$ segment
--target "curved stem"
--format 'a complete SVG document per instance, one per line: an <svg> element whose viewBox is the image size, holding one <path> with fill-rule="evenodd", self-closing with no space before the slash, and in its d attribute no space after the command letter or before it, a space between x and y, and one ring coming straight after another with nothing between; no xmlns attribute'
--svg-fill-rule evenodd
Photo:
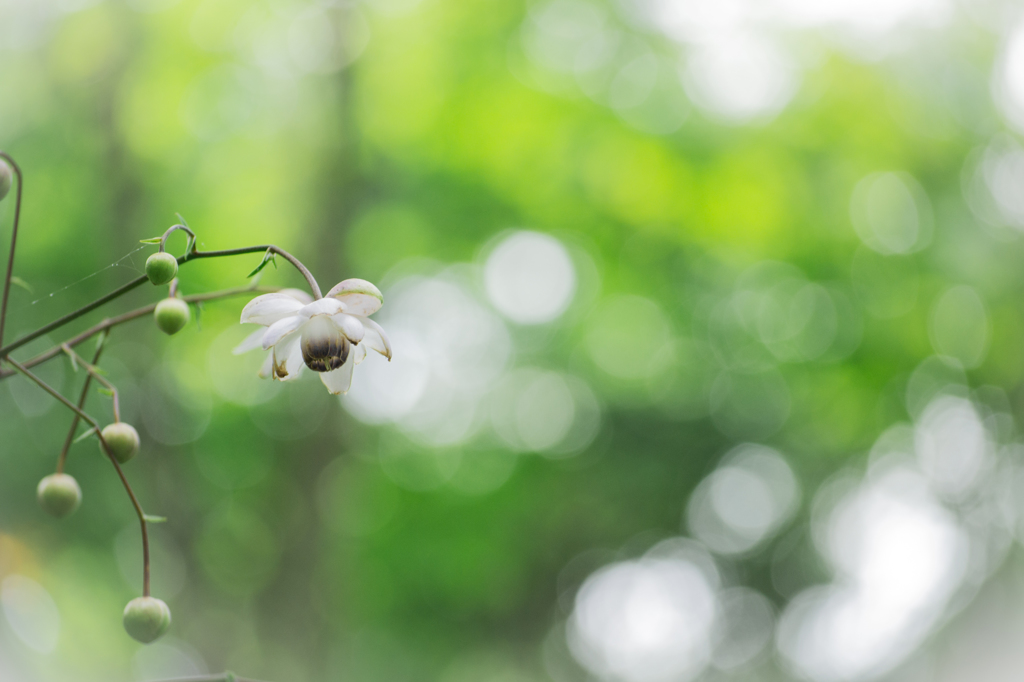
<svg viewBox="0 0 1024 682"><path fill-rule="evenodd" d="M168 679L156 681L157 682L260 682L246 678L240 677L230 672L210 675Z"/></svg>
<svg viewBox="0 0 1024 682"><path fill-rule="evenodd" d="M71 445L74 441L76 431L81 419L80 415L76 412L66 438L59 455L56 471L58 473L63 473L68 453ZM87 399L92 377L92 374L87 374L78 403L78 408L82 410ZM92 362L94 366L99 360L105 345L102 340L97 346Z"/></svg>
<svg viewBox="0 0 1024 682"><path fill-rule="evenodd" d="M144 572L143 587L143 596L150 596L150 563L148 529L145 514L120 465L109 449L97 421L28 369L13 359L8 357L4 359L16 369L74 412L94 428L103 450L115 468L134 507L140 522L142 534Z"/></svg>
<svg viewBox="0 0 1024 682"><path fill-rule="evenodd" d="M286 251L274 245L261 245L257 246L245 247L237 249L232 249L206 252L194 251L191 255L190 259L239 255L263 251L269 251L281 256L290 262L305 278L315 298L320 300L323 296L317 282L309 270L295 257ZM184 258L179 258L179 264L184 261Z"/></svg>
<svg viewBox="0 0 1024 682"><path fill-rule="evenodd" d="M176 224L167 229L162 236L159 245L159 252L165 252L165 245L168 238L174 231L180 230L184 231L189 235L190 239L189 243L192 244L196 237L196 236L192 230L186 226L181 224ZM186 252L183 258L188 259L188 250L186 247Z"/></svg>
<svg viewBox="0 0 1024 682"><path fill-rule="evenodd" d="M106 319L66 341L67 346L74 347L97 334L126 322L143 317L153 312L157 304L151 304L115 317ZM195 303L249 293L273 293L280 290L275 287L256 287L248 286L208 293L186 296L181 299L190 303ZM23 362L23 366L30 368L55 357L62 352L62 343ZM13 370L8 370L0 368L0 380L5 379L18 373Z"/></svg>
<svg viewBox="0 0 1024 682"><path fill-rule="evenodd" d="M11 281L13 274L14 257L20 219L23 188L23 176L20 168L10 155L0 150L0 157L9 163L17 176L17 190L10 248L0 307L0 346L2 346Z"/></svg>
<svg viewBox="0 0 1024 682"><path fill-rule="evenodd" d="M53 330L65 325L87 313L123 295L149 281L145 274L119 287L114 291L32 332L5 346L0 348L0 359L9 355L12 351ZM323 297L316 280L305 266L296 258L287 252L273 245L261 245L228 250L203 252L193 251L187 262L202 258L213 258L269 251L282 256L298 269L307 281L316 299ZM180 266L187 260L182 256L177 259Z"/></svg>

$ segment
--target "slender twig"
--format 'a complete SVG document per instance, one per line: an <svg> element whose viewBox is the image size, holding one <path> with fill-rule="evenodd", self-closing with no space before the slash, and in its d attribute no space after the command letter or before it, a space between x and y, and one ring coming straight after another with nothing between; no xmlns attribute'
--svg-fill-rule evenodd
<svg viewBox="0 0 1024 682"><path fill-rule="evenodd" d="M154 311L156 304L151 304L115 317L109 318L73 337L65 342L69 346L74 347L103 331L132 320L147 316ZM259 287L247 286L207 293L185 296L182 300L191 303L196 303L249 293L272 293L281 290L275 287ZM33 367L57 356L63 351L60 344L21 363L26 367ZM18 373L13 370L8 370L0 368L0 380L5 379Z"/></svg>
<svg viewBox="0 0 1024 682"><path fill-rule="evenodd" d="M188 260L203 258L210 258L240 255L262 251L269 251L285 258L304 276L313 294L314 300L323 298L319 285L309 270L294 256L275 245L260 245L226 250L201 252L195 251L189 255ZM186 258L180 257L179 264Z"/></svg>
<svg viewBox="0 0 1024 682"><path fill-rule="evenodd" d="M74 441L76 431L81 420L81 416L76 412L74 415L71 426L58 458L56 470L58 474L63 472L70 447ZM91 373L87 373L78 403L78 409L84 409L84 405L87 399L92 377ZM95 353L91 364L95 365L99 360L105 345L105 338L101 336L101 341L97 345Z"/></svg>
<svg viewBox="0 0 1024 682"><path fill-rule="evenodd" d="M258 680L254 680L247 678L240 677L231 672L219 673L221 674L168 679L156 681L157 682L259 682Z"/></svg>
<svg viewBox="0 0 1024 682"><path fill-rule="evenodd" d="M120 422L119 394L115 386L105 378L96 366L88 362L72 349L68 344L64 343L60 347L66 354L84 368L88 374L101 384L112 393L113 405L113 414L115 422Z"/></svg>
<svg viewBox="0 0 1024 682"><path fill-rule="evenodd" d="M121 296L148 281L148 277L144 275L129 282L110 293L20 338L4 347L0 347L0 360L11 352L37 338L44 335ZM316 299L323 297L318 285L309 270L294 256L274 245L259 245L228 250L203 252L195 251L188 255L188 262L199 259L231 256L268 251L282 256L301 272L309 285ZM183 256L177 259L180 266L187 259Z"/></svg>
<svg viewBox="0 0 1024 682"><path fill-rule="evenodd" d="M17 176L17 190L10 248L2 296L2 304L0 304L0 346L2 346L11 281L13 274L14 258L21 210L23 187L23 176L20 168L11 156L5 152L0 151L0 157L9 163Z"/></svg>
<svg viewBox="0 0 1024 682"><path fill-rule="evenodd" d="M118 461L111 452L102 434L97 421L24 366L9 357L4 359L20 372L78 415L96 430L96 434L104 451L115 468L134 507L140 522L142 534L144 572L143 583L143 596L150 596L150 563L148 530L146 516Z"/></svg>

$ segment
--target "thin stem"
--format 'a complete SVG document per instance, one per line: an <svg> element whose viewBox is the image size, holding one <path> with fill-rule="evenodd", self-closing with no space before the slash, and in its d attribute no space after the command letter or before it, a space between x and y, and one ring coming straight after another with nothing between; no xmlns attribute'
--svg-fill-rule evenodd
<svg viewBox="0 0 1024 682"><path fill-rule="evenodd" d="M232 256L264 251L269 251L285 258L304 276L315 298L320 300L323 296L317 282L308 269L295 257L286 251L274 245L260 245L258 246L244 247L237 249L201 252L196 250L190 255L189 260L202 258ZM184 258L179 258L179 263L183 262Z"/></svg>
<svg viewBox="0 0 1024 682"><path fill-rule="evenodd" d="M32 372L27 368L11 358L3 358L20 372L78 415L95 429L102 448L115 468L134 507L140 522L142 534L144 572L143 587L143 596L150 596L150 563L148 529L145 514L119 463L110 450L101 432L97 421Z"/></svg>
<svg viewBox="0 0 1024 682"><path fill-rule="evenodd" d="M88 362L72 349L68 344L64 343L61 348L72 360L83 366L87 372L89 376L94 378L112 393L113 405L113 414L115 422L120 422L119 395L116 387L103 376L96 366Z"/></svg>
<svg viewBox="0 0 1024 682"><path fill-rule="evenodd" d="M171 280L169 286L168 297L174 298L177 292L179 281L177 277L176 277Z"/></svg>
<svg viewBox="0 0 1024 682"><path fill-rule="evenodd" d="M127 293L148 281L148 277L144 275L120 287L114 291L73 312L66 315L24 336L0 349L0 359L7 357L9 353L39 337L70 322L95 309Z"/></svg>
<svg viewBox="0 0 1024 682"><path fill-rule="evenodd" d="M0 157L9 163L17 176L17 190L10 249L2 296L2 303L0 303L0 346L2 346L8 303L11 281L13 274L14 258L21 210L23 187L23 176L20 168L11 156L5 152L0 151Z"/></svg>
<svg viewBox="0 0 1024 682"><path fill-rule="evenodd" d="M191 244L196 238L196 236L192 230L186 226L181 224L177 224L170 227L162 236L159 245L159 252L164 252L167 239L174 231L180 230L184 231L189 235ZM186 252L185 257L187 260L189 254Z"/></svg>
<svg viewBox="0 0 1024 682"><path fill-rule="evenodd" d="M79 414L75 413L72 423L67 436L60 453L56 469L57 473L63 473L68 453L71 445L74 441L76 431L81 419ZM87 399L92 377L92 374L87 374L78 403L78 408L82 410ZM105 345L101 337L101 341L97 346L92 362L94 366L99 360Z"/></svg>
<svg viewBox="0 0 1024 682"><path fill-rule="evenodd" d="M121 324L150 314L155 310L156 304L151 304L143 307L103 321L66 341L67 345L74 347L101 332ZM256 287L248 286L214 292L210 292L183 297L186 302L195 303L249 293L272 293L280 290L274 287ZM22 363L26 367L33 367L61 354L62 350L62 343ZM7 370L0 368L0 380L5 379L18 373L13 370Z"/></svg>
<svg viewBox="0 0 1024 682"><path fill-rule="evenodd" d="M0 349L0 359L8 356L11 352L35 339L48 333L117 298L149 281L145 274L119 287L114 291L24 336ZM323 297L318 285L309 270L295 257L274 245L259 245L229 250L201 252L195 251L189 255L188 261L204 258L212 258L248 254L269 250L285 258L303 274L317 300ZM186 259L183 255L177 259L180 266Z"/></svg>
<svg viewBox="0 0 1024 682"><path fill-rule="evenodd" d="M218 674L210 675L179 678L160 680L155 682L260 682L246 678L240 677L230 672L225 672Z"/></svg>

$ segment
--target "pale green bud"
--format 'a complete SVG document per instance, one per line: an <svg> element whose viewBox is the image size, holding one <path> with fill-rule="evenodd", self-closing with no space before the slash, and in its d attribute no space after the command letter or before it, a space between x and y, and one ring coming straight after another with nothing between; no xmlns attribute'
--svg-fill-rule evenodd
<svg viewBox="0 0 1024 682"><path fill-rule="evenodd" d="M188 304L183 300L176 298L167 298L158 303L154 312L155 321L159 329L169 335L173 335L186 326L190 319L190 312Z"/></svg>
<svg viewBox="0 0 1024 682"><path fill-rule="evenodd" d="M169 629L171 622L171 612L166 603L159 599L151 597L139 597L129 602L124 610L123 623L126 631L134 639L145 644L151 643L162 636Z"/></svg>
<svg viewBox="0 0 1024 682"><path fill-rule="evenodd" d="M171 254L164 252L158 252L149 256L146 262L145 269L146 274L150 281L155 285L161 285L169 283L176 275L178 271L178 266L177 259Z"/></svg>
<svg viewBox="0 0 1024 682"><path fill-rule="evenodd" d="M122 422L116 422L103 427L101 434L111 453L118 462L123 464L130 460L139 452L140 440L137 430L129 424ZM102 452L102 442L100 446Z"/></svg>
<svg viewBox="0 0 1024 682"><path fill-rule="evenodd" d="M71 514L77 509L81 502L82 496L81 490L77 482L72 476L62 473L57 473L44 477L39 483L37 489L37 498L40 505L46 512L58 518L62 518Z"/></svg>

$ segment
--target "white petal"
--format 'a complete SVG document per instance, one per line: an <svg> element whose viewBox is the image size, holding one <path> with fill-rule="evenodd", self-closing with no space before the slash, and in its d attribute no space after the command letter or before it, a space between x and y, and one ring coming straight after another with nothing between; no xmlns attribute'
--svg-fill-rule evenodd
<svg viewBox="0 0 1024 682"><path fill-rule="evenodd" d="M351 352L353 355L353 360L356 365L360 364L365 358L367 354L366 348L365 344L360 344L355 346L354 346Z"/></svg>
<svg viewBox="0 0 1024 682"><path fill-rule="evenodd" d="M338 299L324 298L315 301L302 307L297 314L307 318L317 315L332 315L341 311L343 307Z"/></svg>
<svg viewBox="0 0 1024 682"><path fill-rule="evenodd" d="M313 300L312 296L308 293L302 290L294 288L281 289L278 293L285 294L294 298L304 305L311 303Z"/></svg>
<svg viewBox="0 0 1024 682"><path fill-rule="evenodd" d="M262 347L262 339L267 330L261 328L248 336L237 346L232 351L233 354L238 355Z"/></svg>
<svg viewBox="0 0 1024 682"><path fill-rule="evenodd" d="M273 351L274 359L274 378L284 381L294 380L299 376L305 366L303 361L301 349L301 335L296 332L286 336L276 344Z"/></svg>
<svg viewBox="0 0 1024 682"><path fill-rule="evenodd" d="M258 376L262 379L272 377L274 356L272 352L266 354L267 355L265 360L258 373Z"/></svg>
<svg viewBox="0 0 1024 682"><path fill-rule="evenodd" d="M255 323L268 326L281 319L295 314L302 308L302 304L294 298L286 294L278 293L272 293L259 296L250 301L243 309L240 319L240 323Z"/></svg>
<svg viewBox="0 0 1024 682"><path fill-rule="evenodd" d="M352 360L350 355L349 360L338 369L320 374L321 379L324 384L332 394L347 393L351 385L353 370L356 363Z"/></svg>
<svg viewBox="0 0 1024 682"><path fill-rule="evenodd" d="M383 296L377 287L368 281L360 279L348 279L339 283L328 292L327 298L333 297L344 303L344 311L352 314L365 316L373 313L380 309L383 303Z"/></svg>
<svg viewBox="0 0 1024 682"><path fill-rule="evenodd" d="M360 320L354 316L343 313L339 313L332 316L331 319L340 331L353 343L357 344L364 338L364 327Z"/></svg>
<svg viewBox="0 0 1024 682"><path fill-rule="evenodd" d="M283 337L297 329L308 320L296 315L279 320L271 325L265 332L262 342L263 349L268 349L275 345Z"/></svg>
<svg viewBox="0 0 1024 682"><path fill-rule="evenodd" d="M360 320L364 326L365 332L362 343L386 357L390 360L392 357L392 349L389 341L383 329L374 321L364 317L359 317Z"/></svg>

